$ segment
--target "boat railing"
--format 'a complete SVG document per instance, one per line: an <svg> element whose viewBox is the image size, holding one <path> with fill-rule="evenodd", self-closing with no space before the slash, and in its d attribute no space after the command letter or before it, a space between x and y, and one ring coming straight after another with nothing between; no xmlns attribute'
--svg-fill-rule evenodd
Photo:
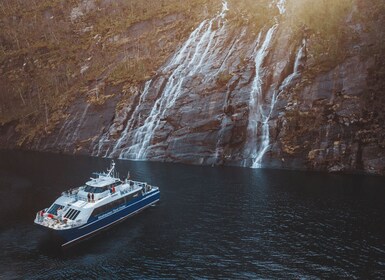
<svg viewBox="0 0 385 280"><path fill-rule="evenodd" d="M42 223L44 219L45 215L46 212L47 214L48 208L44 208L46 209L43 209L37 212L36 214L35 221L39 223Z"/></svg>
<svg viewBox="0 0 385 280"><path fill-rule="evenodd" d="M110 196L110 192L107 190L99 194L95 200L95 201L100 200L108 196L109 194Z"/></svg>
<svg viewBox="0 0 385 280"><path fill-rule="evenodd" d="M76 198L77 195L80 189L80 187L76 188L72 188L66 191L62 192L62 194L61 195L66 197L75 198Z"/></svg>
<svg viewBox="0 0 385 280"><path fill-rule="evenodd" d="M82 219L78 219L74 221L72 220L62 221L62 225L65 225L72 228L75 227L77 227L83 224L83 220Z"/></svg>
<svg viewBox="0 0 385 280"><path fill-rule="evenodd" d="M40 223L42 223L44 219L44 217L42 216L40 211L36 213L35 222Z"/></svg>
<svg viewBox="0 0 385 280"><path fill-rule="evenodd" d="M149 185L145 182L141 182L132 180L127 180L126 182L131 186L143 187L147 185Z"/></svg>
<svg viewBox="0 0 385 280"><path fill-rule="evenodd" d="M71 228L79 226L83 224L83 220L82 219L72 220L64 218L60 216L53 215L49 215L42 210L36 213L35 221L36 223L45 225L52 228L59 227L69 227Z"/></svg>
<svg viewBox="0 0 385 280"><path fill-rule="evenodd" d="M126 192L131 191L135 189L142 189L143 192L146 193L152 190L152 186L149 184L145 182L142 182L130 180L126 180L126 183L129 184L129 190L124 192Z"/></svg>

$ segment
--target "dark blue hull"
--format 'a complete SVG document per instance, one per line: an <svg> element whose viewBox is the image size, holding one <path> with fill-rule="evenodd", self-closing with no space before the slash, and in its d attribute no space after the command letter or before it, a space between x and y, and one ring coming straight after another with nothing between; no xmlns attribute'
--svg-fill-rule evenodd
<svg viewBox="0 0 385 280"><path fill-rule="evenodd" d="M127 218L136 214L148 207L156 203L160 198L160 194L159 190L155 190L137 198L133 200L128 203L98 217L90 218L87 224L80 226L80 227L62 230L52 230L63 242L62 246L66 246L75 242L88 238L102 230L103 230L117 223L122 221Z"/></svg>

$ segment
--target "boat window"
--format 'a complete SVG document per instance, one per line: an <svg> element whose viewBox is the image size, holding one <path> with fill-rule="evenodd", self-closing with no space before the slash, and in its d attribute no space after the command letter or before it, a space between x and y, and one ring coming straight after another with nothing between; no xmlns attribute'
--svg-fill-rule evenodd
<svg viewBox="0 0 385 280"><path fill-rule="evenodd" d="M78 215L79 215L80 211L78 210L76 210L72 208L70 208L64 216L64 218L69 218L67 219L75 220Z"/></svg>
<svg viewBox="0 0 385 280"><path fill-rule="evenodd" d="M75 215L74 213L72 217L70 217L70 219L75 220L79 214L81 212L78 210L76 210Z"/></svg>
<svg viewBox="0 0 385 280"><path fill-rule="evenodd" d="M106 191L107 188L105 187L95 187L89 186L87 185L84 189L85 192L94 193L101 193L105 191Z"/></svg>
<svg viewBox="0 0 385 280"><path fill-rule="evenodd" d="M96 208L93 211L92 216L97 216L104 213L112 210L113 209L123 205L132 200L134 197L135 194L138 194L138 192L137 192L125 196L109 203ZM135 196L136 198L137 196L137 195Z"/></svg>
<svg viewBox="0 0 385 280"><path fill-rule="evenodd" d="M64 206L57 204L53 204L55 205L52 205L50 209L49 208L48 213L55 215L57 215L57 213L58 209L63 208L64 208Z"/></svg>

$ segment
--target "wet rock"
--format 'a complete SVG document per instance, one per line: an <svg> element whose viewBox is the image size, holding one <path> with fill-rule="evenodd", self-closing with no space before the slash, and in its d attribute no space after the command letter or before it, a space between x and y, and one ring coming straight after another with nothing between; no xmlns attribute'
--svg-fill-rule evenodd
<svg viewBox="0 0 385 280"><path fill-rule="evenodd" d="M370 144L362 149L362 161L363 167L365 171L374 174L384 174L385 170L385 159L383 155L384 155L385 149L381 148L374 144Z"/></svg>
<svg viewBox="0 0 385 280"><path fill-rule="evenodd" d="M66 116L52 134L35 140L33 149L58 151L69 153L90 153L95 156L102 156L204 164L218 164L271 167L325 170L332 172L367 172L375 174L385 174L385 139L383 107L385 100L373 92L379 92L383 63L380 56L364 56L360 51L365 45L364 41L348 48L345 58L327 69L316 64L316 59L307 52L309 45L314 47L314 38L309 38L309 30L295 33L282 15L275 23L266 24L257 35L252 25L232 26L227 19L224 11L200 23L167 61L140 89L125 90L121 89L102 105L92 104L81 98L75 100L65 112ZM176 22L183 20L183 16L175 14L164 18L135 23L124 33L110 39L105 45L113 43L129 44L129 38L138 38L144 33L154 31L154 26L171 27L168 39L174 37L172 25ZM89 94L98 96L109 89L104 77L90 86ZM77 20L91 9L93 1L82 1L77 10L73 10L73 20ZM0 141L9 143L15 134L10 125L0 127ZM355 32L364 32L365 28L360 25ZM158 44L166 44L166 39L160 38ZM327 53L319 53L320 57L326 57Z"/></svg>

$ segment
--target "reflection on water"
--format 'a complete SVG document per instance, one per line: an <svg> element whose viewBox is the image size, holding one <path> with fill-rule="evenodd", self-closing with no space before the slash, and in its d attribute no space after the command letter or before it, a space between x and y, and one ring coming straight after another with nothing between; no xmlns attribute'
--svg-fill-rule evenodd
<svg viewBox="0 0 385 280"><path fill-rule="evenodd" d="M385 203L385 178L379 177L271 170L257 170L227 167L206 167L144 162L117 161L117 169L124 177L129 169L133 179L146 181L161 188L161 203L95 237L68 249L63 250L54 245L48 237L32 224L35 212L50 205L62 190L85 183L93 171L104 171L109 165L109 160L77 156L69 156L34 153L0 151L0 279L68 279L81 278L94 279L213 278L249 279L254 278L383 278L385 274Z"/></svg>

